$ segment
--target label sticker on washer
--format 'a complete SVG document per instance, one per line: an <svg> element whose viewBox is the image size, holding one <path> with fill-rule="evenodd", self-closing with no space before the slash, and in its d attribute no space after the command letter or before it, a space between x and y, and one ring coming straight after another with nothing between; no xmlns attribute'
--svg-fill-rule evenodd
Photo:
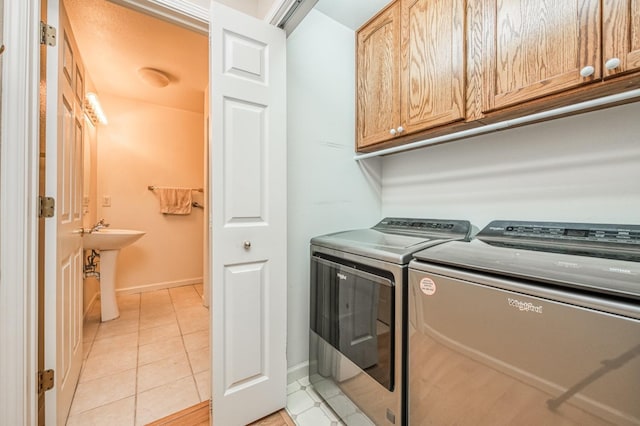
<svg viewBox="0 0 640 426"><path fill-rule="evenodd" d="M420 282L420 288L422 292L426 295L430 296L436 293L436 285L434 281L432 279L428 278L423 278Z"/></svg>

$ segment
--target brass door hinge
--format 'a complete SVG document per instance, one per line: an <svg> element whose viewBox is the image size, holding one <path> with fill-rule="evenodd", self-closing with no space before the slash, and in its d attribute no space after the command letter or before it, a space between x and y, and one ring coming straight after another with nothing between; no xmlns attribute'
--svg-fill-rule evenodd
<svg viewBox="0 0 640 426"><path fill-rule="evenodd" d="M51 197L45 197L39 196L39 217L49 218L54 216L55 212L55 199Z"/></svg>
<svg viewBox="0 0 640 426"><path fill-rule="evenodd" d="M57 32L56 28L45 23L41 21L40 24L40 44L44 45L45 44L49 46L55 46L57 38Z"/></svg>
<svg viewBox="0 0 640 426"><path fill-rule="evenodd" d="M49 370L39 371L38 374L38 394L49 390L54 387L54 369L47 369Z"/></svg>

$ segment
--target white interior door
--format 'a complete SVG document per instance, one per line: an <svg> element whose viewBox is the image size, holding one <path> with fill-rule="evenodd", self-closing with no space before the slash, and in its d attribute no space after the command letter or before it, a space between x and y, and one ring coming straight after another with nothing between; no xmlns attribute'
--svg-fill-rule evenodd
<svg viewBox="0 0 640 426"><path fill-rule="evenodd" d="M56 199L55 217L45 220L45 369L55 369L55 387L45 395L46 425L65 425L79 375L82 362L82 324L83 256L81 235L82 221L82 179L83 119L82 104L83 100L82 67L76 45L58 0L48 0L48 23L58 29L57 45L47 49L46 166L46 195Z"/></svg>
<svg viewBox="0 0 640 426"><path fill-rule="evenodd" d="M213 425L244 425L284 407L286 403L286 98L286 39L282 30L212 1L210 27L211 46L210 81L212 136L211 140L212 236L212 371Z"/></svg>

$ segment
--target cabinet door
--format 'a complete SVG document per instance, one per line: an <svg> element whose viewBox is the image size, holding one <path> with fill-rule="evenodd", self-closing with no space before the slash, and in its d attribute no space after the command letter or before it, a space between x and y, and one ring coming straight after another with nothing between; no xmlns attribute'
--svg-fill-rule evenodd
<svg viewBox="0 0 640 426"><path fill-rule="evenodd" d="M396 128L400 123L399 112L400 103L399 96L399 7L397 3L387 8L377 16L358 32L357 39L357 91L356 96L357 102L357 147L361 148L393 138L390 130Z"/></svg>
<svg viewBox="0 0 640 426"><path fill-rule="evenodd" d="M566 90L601 78L600 25L599 0L473 0L482 2L485 8L483 22L483 61L485 96L483 102L483 111L489 111ZM580 74L587 71L584 67L593 67L592 73L586 76Z"/></svg>
<svg viewBox="0 0 640 426"><path fill-rule="evenodd" d="M605 66L603 71L605 78L640 69L640 0L604 0L603 5L603 44L604 48L603 59Z"/></svg>
<svg viewBox="0 0 640 426"><path fill-rule="evenodd" d="M401 124L408 134L465 118L465 48L464 20L465 16L465 0L402 0L401 20L402 24L401 37L402 66L401 81Z"/></svg>

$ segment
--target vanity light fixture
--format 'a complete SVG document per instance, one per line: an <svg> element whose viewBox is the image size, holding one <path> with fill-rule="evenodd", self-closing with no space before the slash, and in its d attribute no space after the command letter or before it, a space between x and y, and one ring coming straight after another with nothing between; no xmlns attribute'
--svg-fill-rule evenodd
<svg viewBox="0 0 640 426"><path fill-rule="evenodd" d="M103 111L97 96L95 93L90 92L86 94L84 104L85 112L94 124L98 122L106 126L107 122L106 116Z"/></svg>

